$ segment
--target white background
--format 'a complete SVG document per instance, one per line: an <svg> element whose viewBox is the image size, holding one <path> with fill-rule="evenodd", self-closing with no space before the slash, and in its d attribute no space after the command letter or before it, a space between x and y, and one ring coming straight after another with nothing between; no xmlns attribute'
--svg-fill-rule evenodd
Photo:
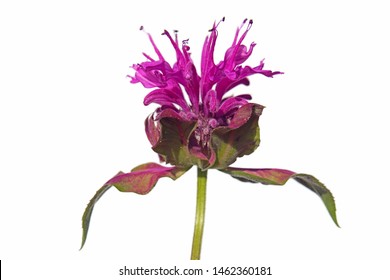
<svg viewBox="0 0 390 280"><path fill-rule="evenodd" d="M78 252L81 239L81 217L87 203L101 185L120 170L127 171L139 164L157 160L144 133L143 121L155 106L144 107L142 103L147 90L129 83L130 65L143 61L142 52L155 55L145 33L138 31L141 25L152 34L164 55L173 61L174 53L162 31L178 29L180 38L189 40L194 61L198 67L202 43L213 22L225 16L226 20L219 28L216 56L218 62L232 41L236 27L247 17L255 21L245 43L257 42L254 53L248 63L253 66L265 57L265 68L286 72L272 79L258 75L251 78L252 86L236 88L235 93L251 93L255 102L266 106L260 121L262 143L256 152L237 161L235 167L277 167L315 175L330 188L336 199L338 217L341 228L334 226L325 208L316 195L291 180L283 188L242 183L214 170L209 171L207 208L202 257L204 267L224 264L257 265L273 265L276 280L283 276L310 277L316 274L318 279L340 274L384 279L384 264L390 260L389 185L388 81L389 51L388 34L389 18L383 1L206 1L27 1L1 1L0 8L0 253L5 273L11 279L39 275L44 279L52 279L52 273L57 272L56 280L71 275L92 275L97 279L114 278L120 266L173 264L194 265L189 262L194 218L196 173L194 168L176 182L163 178L149 195L143 197L110 189L96 205L86 246Z"/></svg>

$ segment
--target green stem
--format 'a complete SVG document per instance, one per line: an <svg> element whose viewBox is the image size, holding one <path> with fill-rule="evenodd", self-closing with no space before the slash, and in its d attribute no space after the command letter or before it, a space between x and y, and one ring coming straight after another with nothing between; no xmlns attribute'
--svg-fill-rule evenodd
<svg viewBox="0 0 390 280"><path fill-rule="evenodd" d="M206 197L207 170L203 171L198 167L197 182L197 192L196 211L195 222L192 247L191 260L200 260L204 224L205 213Z"/></svg>

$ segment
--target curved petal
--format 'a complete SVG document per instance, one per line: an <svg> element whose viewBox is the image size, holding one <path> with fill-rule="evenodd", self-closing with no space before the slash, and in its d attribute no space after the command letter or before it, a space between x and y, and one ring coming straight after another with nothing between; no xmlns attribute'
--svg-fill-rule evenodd
<svg viewBox="0 0 390 280"><path fill-rule="evenodd" d="M188 111L190 110L181 92L177 92L173 90L171 90L167 88L163 88L161 89L157 89L152 91L148 94L146 96L144 99L144 105L148 105L152 103L155 103L161 105L172 106L172 104L176 104L181 107L184 111Z"/></svg>
<svg viewBox="0 0 390 280"><path fill-rule="evenodd" d="M218 24L214 23L212 29L210 29L211 35L207 36L204 42L201 57L201 78L202 76L200 88L202 96L201 96L203 100L205 94L211 89L213 84L215 83L212 78L215 74L216 70L216 66L214 62L214 52L217 39L218 35L217 29L218 25L225 19L222 19Z"/></svg>
<svg viewBox="0 0 390 280"><path fill-rule="evenodd" d="M172 72L170 65L165 61L147 61L139 64L136 64L131 67L136 71L135 77L131 77L131 83L136 83L140 82L146 88L160 87L161 88L166 86L167 79Z"/></svg>
<svg viewBox="0 0 390 280"><path fill-rule="evenodd" d="M242 28L243 28L247 21L247 19L245 19L240 27L236 31L234 39L231 47L226 50L224 59L224 63L223 63L225 71L230 71L234 69L237 65L242 63L249 57L253 50L254 43L251 44L249 51L245 51L247 50L246 46L241 44L245 38L251 27L253 22L252 20L249 20L247 27L243 34L238 38Z"/></svg>
<svg viewBox="0 0 390 280"><path fill-rule="evenodd" d="M244 68L240 67L236 70L238 73L238 77L240 78L244 78L254 74L261 74L267 77L271 77L271 79L274 75L283 74L285 73L278 71L266 70L262 69L264 68L264 60L262 60L258 66L251 68L253 67L245 66Z"/></svg>
<svg viewBox="0 0 390 280"><path fill-rule="evenodd" d="M260 169L238 168L229 167L219 171L224 172L241 181L256 183L260 183L270 185L283 185L291 178L295 180L307 188L315 193L320 197L328 211L331 217L335 224L339 227L337 220L336 213L336 208L334 198L331 192L318 179L311 175L299 173L283 169Z"/></svg>
<svg viewBox="0 0 390 280"><path fill-rule="evenodd" d="M203 108L205 115L209 115L209 113L215 113L217 109L219 106L219 100L218 102L215 90L211 89L206 95L204 101L203 99L204 105L203 103Z"/></svg>
<svg viewBox="0 0 390 280"><path fill-rule="evenodd" d="M197 73L196 69L190 57L190 53L189 52L190 48L187 44L189 40L184 40L183 43L182 49L180 50L178 42L178 37L176 32L175 41L168 31L164 30L163 35L166 35L169 39L176 52L176 62L173 67L175 74L170 77L183 85L189 97L191 103L194 107L198 107L199 103L199 82L200 78Z"/></svg>
<svg viewBox="0 0 390 280"><path fill-rule="evenodd" d="M225 117L230 116L230 113L243 105L247 104L251 97L250 95L241 95L239 96L231 97L224 99L219 108L216 114L216 117L220 117L225 116Z"/></svg>
<svg viewBox="0 0 390 280"><path fill-rule="evenodd" d="M196 69L192 61L188 61L183 74L185 79L185 83L183 83L184 86L188 95L190 101L193 106L193 108L198 108L199 106L199 84L200 78L197 73Z"/></svg>
<svg viewBox="0 0 390 280"><path fill-rule="evenodd" d="M249 79L245 78L238 80L232 80L228 78L223 78L222 80L217 83L216 88L217 96L219 100L222 100L223 95L230 90L235 87L242 84L248 86L249 84Z"/></svg>
<svg viewBox="0 0 390 280"><path fill-rule="evenodd" d="M86 241L87 236L92 213L95 205L105 192L113 186L117 188L119 191L126 192L132 192L143 195L149 193L161 177L168 177L175 180L185 173L190 168L170 167L165 167L155 163L147 163L134 168L131 172L127 173L120 172L104 184L96 193L87 205L82 218L82 227L83 229L82 242L80 250L82 249Z"/></svg>

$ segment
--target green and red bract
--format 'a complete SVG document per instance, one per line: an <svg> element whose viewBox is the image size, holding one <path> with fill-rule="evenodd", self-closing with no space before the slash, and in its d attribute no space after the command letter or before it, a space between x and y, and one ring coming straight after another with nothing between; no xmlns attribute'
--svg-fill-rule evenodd
<svg viewBox="0 0 390 280"><path fill-rule="evenodd" d="M92 198L85 211L82 219L83 231L82 243L81 248L84 246L88 232L91 215L95 204L105 192L113 186L117 188L119 191L126 192L131 192L144 195L150 192L160 178L164 177L168 177L175 180L187 171L187 169L179 167L165 167L155 163L146 163L132 169L131 172L127 173L120 172L108 181L98 190L93 198Z"/></svg>
<svg viewBox="0 0 390 280"><path fill-rule="evenodd" d="M146 163L135 168L128 173L120 172L103 185L89 203L83 216L83 231L82 248L85 244L93 207L103 194L112 186L116 187L119 191L146 194L150 192L160 178L167 177L175 180L193 166L198 167L198 184L203 181L204 189L200 193L205 196L205 183L207 179L207 169L217 169L242 181L276 185L283 185L292 178L317 194L322 200L336 225L338 225L334 200L330 191L313 176L282 169L258 169L229 167L239 157L253 153L260 144L260 132L258 121L265 106L249 102L252 98L250 94L228 95L230 91L240 85L249 85L249 76L256 74L271 78L283 72L264 69L264 60L260 60L259 64L253 67L242 65L253 52L255 42L248 47L242 43L254 22L245 20L235 33L232 44L226 49L224 59L215 64L214 55L218 34L217 28L223 20L214 24L204 42L201 58L201 68L199 74L191 58L189 40L184 40L180 45L177 31L173 38L167 30L162 33L170 42L176 55L176 61L172 65L166 61L150 34L147 34L156 54L156 59L144 53L146 61L132 66L135 73L130 78L130 83L140 83L146 88L153 89L144 97L144 106L153 103L160 105L145 121L145 131L153 149L158 155L160 161L171 166L165 166L155 163ZM200 244L195 255L200 258ZM203 227L199 232L201 242Z"/></svg>
<svg viewBox="0 0 390 280"><path fill-rule="evenodd" d="M241 181L248 182L257 183L261 183L267 185L284 185L289 179L293 179L300 183L318 195L322 200L335 224L339 226L337 221L336 212L336 208L334 198L332 194L325 186L325 185L312 175L296 173L289 170L272 168L263 169L243 168L239 168L229 167L220 171L224 172Z"/></svg>

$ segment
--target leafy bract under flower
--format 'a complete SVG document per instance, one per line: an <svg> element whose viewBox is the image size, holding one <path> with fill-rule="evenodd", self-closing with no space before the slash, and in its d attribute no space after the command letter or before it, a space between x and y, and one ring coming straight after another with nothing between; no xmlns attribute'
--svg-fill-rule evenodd
<svg viewBox="0 0 390 280"><path fill-rule="evenodd" d="M219 24L214 24L204 42L201 59L201 67L199 75L190 56L188 40L183 41L180 47L177 31L173 37L166 29L163 33L170 41L176 54L176 62L172 65L168 63L154 42L152 35L148 35L156 53L157 59L145 54L147 61L132 66L136 73L131 79L131 83L140 83L147 88L155 88L144 99L145 106L155 102L161 106L146 120L146 132L154 150L159 154L161 160L177 166L196 165L202 169L213 168L222 168L231 164L238 157L252 153L259 144L259 130L257 125L263 106L249 103L251 95L247 94L226 96L228 92L239 85L249 85L248 75L259 74L269 77L282 73L278 71L265 70L263 60L257 65L253 67L242 65L252 53L256 43L251 43L249 47L245 46L243 42L252 25L252 21L245 20L236 32L232 44L225 52L224 59L216 64L214 60L214 55L218 34L217 29Z"/></svg>
<svg viewBox="0 0 390 280"><path fill-rule="evenodd" d="M159 179L163 177L168 177L175 180L187 171L187 169L176 167L165 167L155 163L147 163L138 166L132 169L131 172L127 173L120 172L104 184L96 193L89 203L83 215L82 220L83 234L81 248L84 246L88 233L91 216L95 205L105 192L113 186L117 188L119 191L126 192L131 192L143 195L150 192L156 184Z"/></svg>
<svg viewBox="0 0 390 280"><path fill-rule="evenodd" d="M87 236L89 228L91 216L95 205L104 193L113 186L123 192L131 192L139 194L146 194L150 192L156 184L158 180L164 177L168 177L175 180L185 173L190 168L170 167L165 167L155 163L147 163L134 168L131 172L127 173L120 172L104 184L96 193L89 203L84 213L82 221L83 231L82 243L81 248L84 246ZM243 182L260 183L267 185L284 185L289 179L293 179L312 191L320 197L334 222L338 226L336 214L336 208L334 198L331 192L317 179L312 175L296 173L290 170L269 168L265 169L241 168L228 167L219 170Z"/></svg>

